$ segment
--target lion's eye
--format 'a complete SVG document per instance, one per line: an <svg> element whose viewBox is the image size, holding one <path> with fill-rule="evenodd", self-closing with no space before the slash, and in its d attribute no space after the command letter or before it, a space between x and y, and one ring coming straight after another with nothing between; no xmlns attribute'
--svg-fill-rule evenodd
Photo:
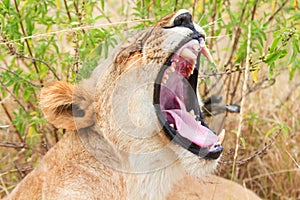
<svg viewBox="0 0 300 200"><path fill-rule="evenodd" d="M192 15L189 13L186 13L182 14L178 16L174 19L174 26L187 26L191 24L192 24Z"/></svg>

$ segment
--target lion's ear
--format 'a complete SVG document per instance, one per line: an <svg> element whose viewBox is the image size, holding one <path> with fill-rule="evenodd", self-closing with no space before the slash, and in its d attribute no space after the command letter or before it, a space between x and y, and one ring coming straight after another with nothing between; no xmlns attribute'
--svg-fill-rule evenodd
<svg viewBox="0 0 300 200"><path fill-rule="evenodd" d="M78 86L74 86L66 82L62 81L57 82L53 83L46 86L41 90L40 102L41 108L44 114L46 119L56 127L69 130L74 130L88 127L94 124L94 111L93 107L92 98L82 87Z"/></svg>

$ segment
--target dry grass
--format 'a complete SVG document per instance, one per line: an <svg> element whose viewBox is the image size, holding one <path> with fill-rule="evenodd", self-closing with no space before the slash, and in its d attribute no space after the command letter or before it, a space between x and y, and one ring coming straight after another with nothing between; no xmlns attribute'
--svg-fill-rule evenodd
<svg viewBox="0 0 300 200"><path fill-rule="evenodd" d="M299 79L292 82L288 80L288 75L285 71L277 77L276 83L271 87L253 93L246 98L245 110L244 121L244 125L241 132L246 141L246 146L244 149L240 142L240 149L238 160L248 159L247 158L263 149L268 144L270 144L261 155L257 155L252 159L238 166L234 175L234 180L246 186L258 194L265 199L300 199L300 153L299 149L300 135L299 121L300 117L299 103L300 95ZM225 143L225 153L222 160L233 161L233 148L236 143L236 135L228 133ZM226 119L225 126L226 130L236 130L238 126L238 115L229 115ZM221 164L219 170L218 174L231 179L231 163L229 164ZM279 128L268 137L265 136L270 130L283 124L291 128L287 135L284 130Z"/></svg>

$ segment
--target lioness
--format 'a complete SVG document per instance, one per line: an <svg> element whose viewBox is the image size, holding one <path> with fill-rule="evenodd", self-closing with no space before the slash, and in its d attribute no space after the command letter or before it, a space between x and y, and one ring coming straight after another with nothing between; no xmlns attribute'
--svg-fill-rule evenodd
<svg viewBox="0 0 300 200"><path fill-rule="evenodd" d="M155 200L164 199L188 199L192 198L203 199L211 198L222 199L228 197L240 199L248 196L252 199L257 199L255 195L236 184L232 184L233 191L229 183L220 178L214 178L212 183L202 184L202 177L214 171L223 149L222 144L224 131L218 136L205 124L200 107L200 100L197 96L197 83L200 55L202 54L211 60L211 56L205 45L205 33L202 28L192 22L192 15L186 10L181 10L165 17L152 27L142 31L119 46L112 57L95 69L90 79L84 81L79 85L74 86L62 81L50 84L41 91L41 107L47 120L58 128L70 130L45 156L37 168L28 175L15 189L9 198L14 199L151 199ZM218 189L212 189L219 185Z"/></svg>

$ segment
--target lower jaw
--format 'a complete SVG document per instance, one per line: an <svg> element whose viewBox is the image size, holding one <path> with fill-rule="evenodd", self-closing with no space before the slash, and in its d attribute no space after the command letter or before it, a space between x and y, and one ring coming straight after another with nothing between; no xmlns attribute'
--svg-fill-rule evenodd
<svg viewBox="0 0 300 200"><path fill-rule="evenodd" d="M206 176L215 172L217 168L219 160L220 160L221 156L217 159L211 160L204 159L200 157L196 157L194 154L189 151L188 151L177 145L172 149L176 154L184 171L190 175L200 178Z"/></svg>

